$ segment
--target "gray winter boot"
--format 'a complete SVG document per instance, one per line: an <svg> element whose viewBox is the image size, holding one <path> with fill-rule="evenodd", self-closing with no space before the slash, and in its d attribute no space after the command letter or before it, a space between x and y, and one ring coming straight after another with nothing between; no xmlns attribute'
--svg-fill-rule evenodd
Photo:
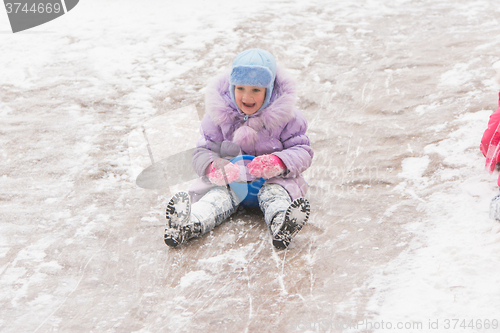
<svg viewBox="0 0 500 333"><path fill-rule="evenodd" d="M166 245L173 248L190 239L201 235L201 227L199 223L191 222L191 203L189 194L183 191L175 194L168 203L166 210L166 214L167 224L165 230L164 240Z"/></svg>
<svg viewBox="0 0 500 333"><path fill-rule="evenodd" d="M276 215L272 221L270 227L273 239L273 244L276 249L284 249L288 247L292 239L301 229L308 220L310 213L310 205L307 199L303 198L298 198L291 203L285 213L281 212Z"/></svg>

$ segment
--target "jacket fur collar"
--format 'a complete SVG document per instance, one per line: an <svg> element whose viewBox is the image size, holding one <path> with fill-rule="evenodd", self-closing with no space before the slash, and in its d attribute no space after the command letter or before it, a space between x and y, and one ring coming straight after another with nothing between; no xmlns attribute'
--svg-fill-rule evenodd
<svg viewBox="0 0 500 333"><path fill-rule="evenodd" d="M206 113L208 114L215 125L220 126L224 124L236 124L242 122L241 126L235 131L233 141L249 140L254 142L256 140L248 137L256 134L260 129L265 128L272 131L282 127L295 117L296 93L295 81L291 76L282 69L278 67L273 91L270 104L265 108L248 117L248 121L244 121L245 114L241 112L231 99L229 92L229 72L226 72L216 77L207 88L205 99ZM249 129L241 129L247 127Z"/></svg>

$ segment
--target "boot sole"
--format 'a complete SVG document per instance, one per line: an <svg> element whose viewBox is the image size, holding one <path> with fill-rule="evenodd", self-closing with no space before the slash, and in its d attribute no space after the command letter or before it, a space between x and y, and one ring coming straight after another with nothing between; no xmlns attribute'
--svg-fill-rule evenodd
<svg viewBox="0 0 500 333"><path fill-rule="evenodd" d="M284 221L280 229L277 233L273 238L273 244L275 248L280 249L284 249L288 247L290 243L293 238L302 228L309 219L310 211L310 205L307 199L303 198L299 198L294 200L287 210L285 214Z"/></svg>
<svg viewBox="0 0 500 333"><path fill-rule="evenodd" d="M167 205L166 212L167 225L165 229L164 240L165 244L170 247L174 248L181 244L183 241L180 230L180 228L189 217L191 210L191 203L189 195L187 192L182 191L177 193L172 197Z"/></svg>

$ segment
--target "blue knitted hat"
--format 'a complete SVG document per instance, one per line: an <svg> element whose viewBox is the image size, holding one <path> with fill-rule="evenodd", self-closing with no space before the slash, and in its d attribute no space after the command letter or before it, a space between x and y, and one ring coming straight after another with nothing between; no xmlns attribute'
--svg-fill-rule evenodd
<svg viewBox="0 0 500 333"><path fill-rule="evenodd" d="M233 60L232 69L229 80L230 84L230 93L232 101L237 105L235 99L234 90L236 85L241 85L254 86L266 88L266 96L263 104L258 111L262 110L269 104L273 89L276 73L276 62L272 54L267 51L260 49L249 49L241 53Z"/></svg>

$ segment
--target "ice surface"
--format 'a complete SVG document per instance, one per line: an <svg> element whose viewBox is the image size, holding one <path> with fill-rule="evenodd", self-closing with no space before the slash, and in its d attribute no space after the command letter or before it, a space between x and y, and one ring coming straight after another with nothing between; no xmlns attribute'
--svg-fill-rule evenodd
<svg viewBox="0 0 500 333"><path fill-rule="evenodd" d="M499 320L500 252L500 224L488 219L489 200L498 192L496 177L485 172L479 142L491 112L497 108L498 86L494 79L499 60L499 7L494 0L302 1L147 1L84 1L63 17L22 33L11 34L6 14L0 16L0 332L318 332L385 332L376 323L422 322L424 327L407 332L431 332L428 323L450 319ZM198 136L197 124L204 111L204 88L213 76L226 69L235 55L249 47L267 48L298 81L298 103L309 123L309 134L315 154L312 167L304 173L310 185L311 218L287 251L275 251L260 211L241 211L213 232L176 250L163 245L164 212L171 191L186 189L186 183L151 191L136 186L136 176L147 166L193 146ZM467 332L484 332L485 328L467 327Z"/></svg>

